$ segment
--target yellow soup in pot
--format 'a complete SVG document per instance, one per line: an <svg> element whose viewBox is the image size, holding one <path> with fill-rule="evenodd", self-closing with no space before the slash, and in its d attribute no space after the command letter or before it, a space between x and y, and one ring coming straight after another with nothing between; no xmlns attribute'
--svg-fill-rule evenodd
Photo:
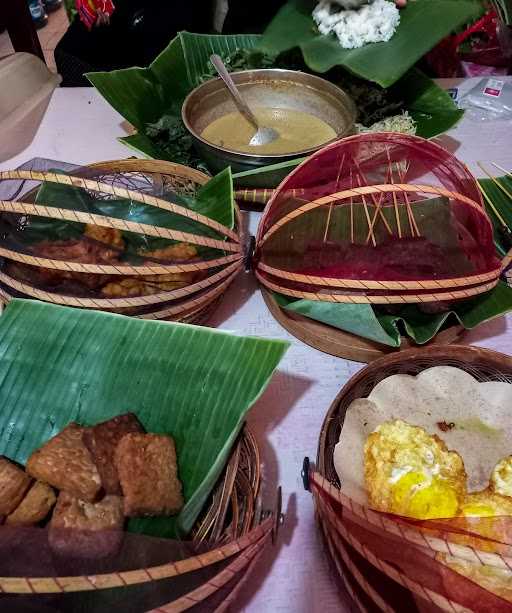
<svg viewBox="0 0 512 613"><path fill-rule="evenodd" d="M336 134L335 130L324 121L308 113L292 109L268 108L255 108L253 112L261 126L272 128L278 132L279 138L265 145L251 146L249 142L254 134L254 128L238 111L232 112L217 119L207 126L201 134L204 139L213 144L230 150L261 155L287 154L319 146L335 138Z"/></svg>

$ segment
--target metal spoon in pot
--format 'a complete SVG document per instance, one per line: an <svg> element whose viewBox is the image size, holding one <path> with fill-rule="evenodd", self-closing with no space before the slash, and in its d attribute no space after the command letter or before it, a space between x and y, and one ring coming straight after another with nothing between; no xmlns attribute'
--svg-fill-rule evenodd
<svg viewBox="0 0 512 613"><path fill-rule="evenodd" d="M279 136L278 132L272 128L260 126L256 118L242 97L222 60L217 54L212 54L210 59L218 74L226 86L238 109L248 122L253 126L256 131L249 142L250 145L255 147L268 144L277 139Z"/></svg>

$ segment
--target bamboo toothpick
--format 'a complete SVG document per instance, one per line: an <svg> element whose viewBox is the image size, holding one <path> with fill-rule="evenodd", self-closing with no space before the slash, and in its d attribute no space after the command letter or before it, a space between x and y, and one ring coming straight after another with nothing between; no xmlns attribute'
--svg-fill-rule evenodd
<svg viewBox="0 0 512 613"><path fill-rule="evenodd" d="M354 242L354 207L353 198L354 197L350 196L350 217L351 239L351 244L355 243ZM354 187L352 183L353 179L352 169L350 171L350 188Z"/></svg>
<svg viewBox="0 0 512 613"><path fill-rule="evenodd" d="M402 232L400 220L398 204L398 200L395 192L392 192L392 197L394 206L396 223L397 225L398 236L401 240L402 236ZM394 179L391 160L390 157L389 150L386 146L386 152L388 161L390 177L390 181L393 186L394 184Z"/></svg>
<svg viewBox="0 0 512 613"><path fill-rule="evenodd" d="M378 201L374 194L370 194L375 208L374 220L369 222L369 233L366 242L368 243L370 235L373 231L376 221L376 216L379 214L389 234L392 236L393 232L381 208L382 198L383 200L383 195L381 193ZM357 161L354 159L354 163L357 169L359 177L358 182L359 186L361 186L361 180L366 184L368 184L367 180L362 171Z"/></svg>
<svg viewBox="0 0 512 613"><path fill-rule="evenodd" d="M365 195L361 195L362 199L365 213L370 233L370 237L372 241L373 246L376 247L376 241L372 226L371 225L371 220ZM361 180L359 173L356 178L357 178L357 182L359 187L363 186L362 185Z"/></svg>
<svg viewBox="0 0 512 613"><path fill-rule="evenodd" d="M330 223L333 208L334 204L332 202L329 206L328 216L327 217L323 240L324 244L326 242ZM345 154L343 154L338 170L336 181L335 190L336 193L338 191L339 181L343 167L345 159Z"/></svg>
<svg viewBox="0 0 512 613"><path fill-rule="evenodd" d="M412 222L412 224L416 233L417 237L421 236L417 223L415 219L413 209L411 205L408 193L404 191L404 196L410 223ZM406 170L403 173L400 169L399 165L397 163L397 172L401 183L404 183ZM411 233L414 237L414 233L411 227Z"/></svg>
<svg viewBox="0 0 512 613"><path fill-rule="evenodd" d="M492 210L500 222L503 226L508 227L504 219L497 209L492 201L483 188L478 182L479 188L485 200Z"/></svg>
<svg viewBox="0 0 512 613"><path fill-rule="evenodd" d="M509 192L493 175L488 172L481 162L478 162L478 165L481 169L497 186L500 190L504 193L512 200L512 193Z"/></svg>
<svg viewBox="0 0 512 613"><path fill-rule="evenodd" d="M508 171L496 163L492 162L492 165L502 172L504 172L507 176L512 177L512 173L509 171Z"/></svg>

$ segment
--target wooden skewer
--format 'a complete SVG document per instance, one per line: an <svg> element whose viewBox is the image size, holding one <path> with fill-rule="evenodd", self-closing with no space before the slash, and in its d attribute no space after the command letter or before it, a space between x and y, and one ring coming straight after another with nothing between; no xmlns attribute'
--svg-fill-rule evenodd
<svg viewBox="0 0 512 613"><path fill-rule="evenodd" d="M365 195L362 195L362 199L365 213L368 225L373 246L376 247L376 241L375 236L373 230L373 228L371 228L371 220ZM357 178L358 186L360 187L362 186L361 179L360 175L358 173Z"/></svg>
<svg viewBox="0 0 512 613"><path fill-rule="evenodd" d="M409 197L407 192L404 192L404 196L406 204L410 224L412 221L412 224L416 233L417 237L421 236L417 223L415 219L413 210L410 201ZM401 171L397 163L397 170L399 177L401 183L404 183L405 176L405 172L407 172L407 169L403 174ZM411 227L411 233L414 237L414 233Z"/></svg>
<svg viewBox="0 0 512 613"><path fill-rule="evenodd" d="M507 176L512 177L512 173L509 171L508 171L496 163L492 162L492 165L502 172L504 172Z"/></svg>
<svg viewBox="0 0 512 613"><path fill-rule="evenodd" d="M328 216L327 217L323 240L324 244L326 242L330 223L334 203L331 203L329 206ZM336 181L335 189L336 193L338 191L339 181L344 163L346 154L343 154L338 170Z"/></svg>
<svg viewBox="0 0 512 613"><path fill-rule="evenodd" d="M375 207L375 211L371 222L371 227L373 231L374 228L376 223L377 217L381 208L383 199L384 195L383 191L380 195L378 203L379 206ZM385 183L388 183L390 179L389 174L389 167L386 174ZM369 232L366 239L366 244L368 244L370 237L370 232ZM381 215L384 215L383 211Z"/></svg>
<svg viewBox="0 0 512 613"><path fill-rule="evenodd" d="M395 217L397 226L398 236L401 240L402 236L402 232L400 220L398 204L398 200L395 192L392 192L392 196L395 212ZM394 183L394 179L391 160L390 157L389 150L386 146L386 150L389 167L390 177L390 181L393 186Z"/></svg>
<svg viewBox="0 0 512 613"><path fill-rule="evenodd" d="M375 206L375 211L374 220L368 224L369 230L368 235L366 238L366 243L368 243L370 237L376 222L377 215L379 215L389 234L393 235L393 231L386 218L382 210L381 205L384 194L380 194L379 200L378 201L374 194L370 194L371 199L372 199ZM356 160L353 160L359 174L359 187L361 187L361 179L367 184L368 182Z"/></svg>
<svg viewBox="0 0 512 613"><path fill-rule="evenodd" d="M353 198L351 195L350 200L350 218L351 238L351 242L353 245L354 241L354 207ZM350 185L351 189L353 187L352 182L353 177L352 172L352 170L350 170Z"/></svg>
<svg viewBox="0 0 512 613"><path fill-rule="evenodd" d="M490 198L487 194L482 186L478 183L479 188L484 198L502 225L503 226L508 227L507 224L502 216L499 212Z"/></svg>
<svg viewBox="0 0 512 613"><path fill-rule="evenodd" d="M485 174L497 185L497 187L511 199L512 199L512 193L511 193L503 186L501 184L497 179L488 172L481 162L477 162L479 166Z"/></svg>

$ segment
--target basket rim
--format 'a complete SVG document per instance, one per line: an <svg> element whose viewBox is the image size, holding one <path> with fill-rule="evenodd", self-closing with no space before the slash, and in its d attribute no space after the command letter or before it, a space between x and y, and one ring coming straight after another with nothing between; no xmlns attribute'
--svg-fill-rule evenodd
<svg viewBox="0 0 512 613"><path fill-rule="evenodd" d="M273 539L276 518L273 511L261 517L254 516L247 531L229 541L222 539L216 541L211 548L206 551L175 562L170 562L150 567L120 571L116 571L94 574L79 574L71 576L35 577L21 577L9 576L0 577L0 593L11 594L38 594L61 593L77 591L94 591L146 583L185 574L206 566L215 564L227 558L235 556L240 553L243 557L245 550L252 548L258 550ZM246 424L240 434L239 442L234 444L230 458L239 451L239 445L245 445L255 453L255 463L259 462L260 456L258 442ZM235 476L244 475L244 466L238 462ZM222 483L230 461L229 459L218 482ZM260 483L259 472L257 470L255 488L259 491ZM212 498L212 494L203 508L208 508ZM194 542L191 534L188 540ZM33 528L43 531L45 528Z"/></svg>

